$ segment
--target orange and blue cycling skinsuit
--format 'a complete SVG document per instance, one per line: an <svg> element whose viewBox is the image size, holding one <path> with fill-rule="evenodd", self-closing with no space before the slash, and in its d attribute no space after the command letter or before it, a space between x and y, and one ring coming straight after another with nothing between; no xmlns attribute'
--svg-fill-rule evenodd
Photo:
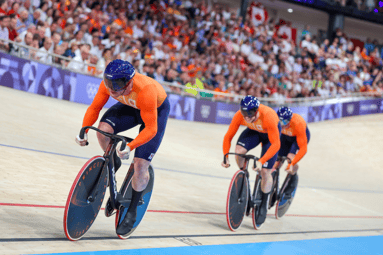
<svg viewBox="0 0 383 255"><path fill-rule="evenodd" d="M136 157L151 161L160 145L165 131L170 109L170 105L165 91L161 85L153 79L144 75L136 73L133 78L133 85L132 92L127 95L122 95L114 99L119 101L105 112L100 122L108 123L114 130L114 134L122 132L141 124L139 135L133 141L128 144L131 150L136 149L135 156ZM110 96L109 92L102 80L97 93L92 103L88 108L83 121L83 126L92 126L97 120L101 110L108 100Z"/></svg>
<svg viewBox="0 0 383 255"><path fill-rule="evenodd" d="M271 169L276 161L279 149L280 149L280 136L281 128L277 114L272 108L261 104L258 109L259 115L258 119L252 123L247 123L244 118L240 110L235 114L232 120L223 142L223 151L224 155L229 152L231 145L231 141L238 130L239 126L243 125L247 127L241 134L236 144L243 147L248 151L256 147L260 143L262 143L262 148L261 157L259 160L262 164L264 168Z"/></svg>
<svg viewBox="0 0 383 255"><path fill-rule="evenodd" d="M310 133L306 123L302 116L298 114L294 113L288 125L282 127L281 142L281 148L278 154L280 156L287 156L289 153L296 154L292 161L288 166L288 168L298 163L303 157L307 151L307 145L310 139Z"/></svg>

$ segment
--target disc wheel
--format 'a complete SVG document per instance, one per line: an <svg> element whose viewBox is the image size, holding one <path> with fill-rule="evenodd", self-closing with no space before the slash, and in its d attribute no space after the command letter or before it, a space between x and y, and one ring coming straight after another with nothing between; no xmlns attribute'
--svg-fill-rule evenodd
<svg viewBox="0 0 383 255"><path fill-rule="evenodd" d="M231 181L229 188L227 197L226 210L226 217L228 226L231 231L235 231L241 226L246 210L248 204L249 194L249 190L247 178L245 172L239 169L234 175Z"/></svg>
<svg viewBox="0 0 383 255"><path fill-rule="evenodd" d="M65 235L69 240L74 241L79 240L90 228L94 222L101 208L107 186L107 171L102 171L105 161L105 159L101 156L95 156L86 162L84 166L81 169L73 183L67 198L66 206L65 206L63 223ZM88 198L93 187L96 185L99 178L101 178L96 196L92 202L88 201Z"/></svg>

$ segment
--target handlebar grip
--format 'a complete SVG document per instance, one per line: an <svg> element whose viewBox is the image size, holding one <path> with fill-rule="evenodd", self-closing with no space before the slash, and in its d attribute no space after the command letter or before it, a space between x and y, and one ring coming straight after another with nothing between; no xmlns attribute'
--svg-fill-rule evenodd
<svg viewBox="0 0 383 255"><path fill-rule="evenodd" d="M79 137L81 138L79 139L84 139L86 128L82 128L80 131Z"/></svg>
<svg viewBox="0 0 383 255"><path fill-rule="evenodd" d="M80 131L79 137L80 139L84 139L85 135L85 132L87 128L85 127L83 127ZM87 147L89 144L87 140L86 145Z"/></svg>
<svg viewBox="0 0 383 255"><path fill-rule="evenodd" d="M127 141L124 137L122 140L121 148L120 146L120 151L126 150L125 149L127 145Z"/></svg>
<svg viewBox="0 0 383 255"><path fill-rule="evenodd" d="M125 150L126 146L126 142L124 141L122 141L122 146L121 144L120 151L121 151Z"/></svg>

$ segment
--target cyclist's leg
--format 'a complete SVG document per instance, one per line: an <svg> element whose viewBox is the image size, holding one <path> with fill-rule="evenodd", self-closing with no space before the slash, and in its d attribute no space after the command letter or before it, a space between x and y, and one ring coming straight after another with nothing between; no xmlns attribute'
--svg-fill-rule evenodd
<svg viewBox="0 0 383 255"><path fill-rule="evenodd" d="M137 114L139 114L138 110L126 105L122 104L118 102L106 111L100 121L98 128L103 131L114 134L127 130L137 125L138 121ZM97 137L101 148L105 151L107 147L110 142L110 138L105 136L100 133L97 133ZM113 157L115 169L115 173L119 169L122 163L114 150ZM105 210L105 215L108 217L114 213L114 209L108 199Z"/></svg>
<svg viewBox="0 0 383 255"><path fill-rule="evenodd" d="M290 180L288 185L285 190L285 197L288 198L290 197L292 192L293 192L297 185L298 179L297 172L299 168L298 164L295 164L293 167L293 172ZM291 147L288 155L287 156L291 161L295 156L297 153L299 149L299 147L295 138L295 140ZM309 142L310 138L310 133L307 127L306 130L307 142Z"/></svg>
<svg viewBox="0 0 383 255"><path fill-rule="evenodd" d="M138 124L137 114L139 114L138 110L131 107L118 102L106 111L100 121L98 128L103 131L114 134L116 134L134 127ZM110 138L105 136L100 133L97 133L97 137L101 148L105 151L107 147L110 142ZM115 162L115 166L116 172L121 165L121 159L117 155L115 151L113 157Z"/></svg>
<svg viewBox="0 0 383 255"><path fill-rule="evenodd" d="M261 185L262 203L259 210L258 218L256 219L256 223L259 224L263 224L265 221L267 214L268 207L269 201L269 196L272 190L273 182L273 180L272 171L278 156L278 152L263 165L261 172L262 179L261 181ZM271 145L267 134L260 134L260 138L262 143L262 147L261 156L263 156L267 151ZM279 131L281 130L279 125Z"/></svg>
<svg viewBox="0 0 383 255"><path fill-rule="evenodd" d="M127 213L122 224L120 224L116 230L117 234L124 235L130 231L136 221L137 213L137 208L138 204L147 185L150 177L148 169L150 163L158 149L162 141L165 131L170 109L169 102L167 98L163 103L158 109L157 134L147 143L135 149L134 166L134 173L132 179L132 199ZM142 124L140 128L140 132L146 127Z"/></svg>
<svg viewBox="0 0 383 255"><path fill-rule="evenodd" d="M258 132L248 128L243 131L238 139L236 146L235 152L241 154L245 154L250 150L256 147L260 142L259 136L259 132ZM236 157L236 161L238 165L239 168L242 168L244 164L244 158L237 156Z"/></svg>
<svg viewBox="0 0 383 255"><path fill-rule="evenodd" d="M273 185L273 178L272 174L273 170L273 167L276 161L278 154L277 152L272 158L263 165L261 172L262 179L261 182L261 190L262 202L259 211L258 217L255 222L259 225L264 223L266 219L269 202L270 193L271 193ZM262 142L263 146L262 147L262 155L264 155L271 144L268 142L269 143Z"/></svg>

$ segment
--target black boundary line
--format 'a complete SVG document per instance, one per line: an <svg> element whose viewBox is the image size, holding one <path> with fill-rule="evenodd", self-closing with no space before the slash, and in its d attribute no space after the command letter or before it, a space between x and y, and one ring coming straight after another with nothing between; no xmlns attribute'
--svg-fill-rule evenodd
<svg viewBox="0 0 383 255"><path fill-rule="evenodd" d="M285 235L304 234L327 233L331 233L354 232L366 232L383 231L383 229L357 229L353 230L331 230L309 231L285 232L258 233L254 233L234 234L235 233L227 234L212 234L190 235L169 235L147 236L133 236L128 239L152 239L175 238L184 238L207 237L219 237L242 236L257 236L280 235ZM0 243L15 242L34 242L55 241L69 241L68 239L61 237L57 238L1 238ZM113 237L85 237L79 240L95 240L120 240L117 236Z"/></svg>
<svg viewBox="0 0 383 255"><path fill-rule="evenodd" d="M7 147L24 150L43 153L61 156L88 160L91 157L83 157L66 154L59 153L53 152L45 151L34 149L15 146L12 145L0 144L0 146ZM302 188L325 190L341 191L346 192L370 193L383 194L383 191L373 190L359 190L343 189L339 189L327 187L319 187L299 186ZM190 172L165 168L155 167L155 169L172 172L176 172L178 173L194 175L213 178L231 180L231 177L215 176L214 175L202 174ZM123 163L123 165L131 165L128 163ZM251 180L251 184L255 181Z"/></svg>

